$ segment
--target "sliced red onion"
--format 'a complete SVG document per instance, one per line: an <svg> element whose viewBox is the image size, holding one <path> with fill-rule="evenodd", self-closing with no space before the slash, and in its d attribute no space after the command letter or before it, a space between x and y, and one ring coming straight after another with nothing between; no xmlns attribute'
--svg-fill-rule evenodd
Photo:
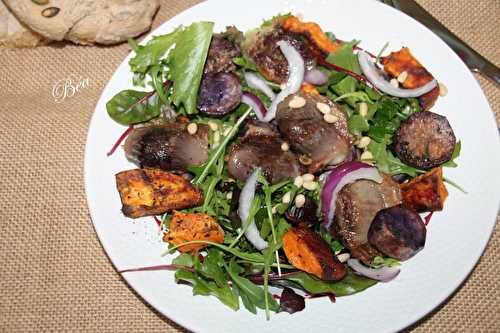
<svg viewBox="0 0 500 333"><path fill-rule="evenodd" d="M267 112L265 105L262 102L258 97L251 93L247 92L246 92L242 94L241 102L246 104L251 107L256 114L257 117L259 121L264 121L264 118Z"/></svg>
<svg viewBox="0 0 500 333"><path fill-rule="evenodd" d="M276 95L273 91L267 84L266 82L257 75L253 73L249 72L245 72L244 75L245 79L247 83L251 88L256 89L262 92L272 100L276 97Z"/></svg>
<svg viewBox="0 0 500 333"><path fill-rule="evenodd" d="M343 187L360 179L366 179L381 183L383 180L376 167L363 163L354 161L344 163L331 171L326 178L321 191L321 207L324 217L323 225L328 229L330 226L334 218L336 201L338 194Z"/></svg>
<svg viewBox="0 0 500 333"><path fill-rule="evenodd" d="M315 68L308 70L305 72L304 81L310 84L315 85L317 86L326 84L328 81L328 75L324 72L316 68Z"/></svg>
<svg viewBox="0 0 500 333"><path fill-rule="evenodd" d="M360 263L358 259L349 259L347 262L348 266L352 268L353 270L359 274L369 278L383 282L388 282L395 278L400 272L400 269L396 267L383 267L375 269L366 266Z"/></svg>
<svg viewBox="0 0 500 333"><path fill-rule="evenodd" d="M255 191L258 179L258 175L260 170L257 167L253 172L247 179L245 184L242 190L240 195L239 202L238 214L243 225L246 221L250 213L250 209L255 195ZM253 219L250 224L244 233L249 242L253 244L258 250L262 250L267 248L268 244L265 240L261 238L260 234Z"/></svg>
<svg viewBox="0 0 500 333"><path fill-rule="evenodd" d="M288 74L289 72L288 80L285 86L272 102L268 112L265 117L264 121L269 122L275 118L278 104L283 101L286 97L299 91L304 79L305 69L305 65L304 60L300 54L292 45L285 41L280 41L276 43L280 48L288 63Z"/></svg>
<svg viewBox="0 0 500 333"><path fill-rule="evenodd" d="M418 97L430 91L436 87L437 81L434 79L422 86L414 89L404 89L395 87L388 82L382 75L380 71L370 59L366 52L360 51L358 54L358 60L361 68L363 72L367 78L376 88L385 93L392 96L400 97L404 98L413 97Z"/></svg>

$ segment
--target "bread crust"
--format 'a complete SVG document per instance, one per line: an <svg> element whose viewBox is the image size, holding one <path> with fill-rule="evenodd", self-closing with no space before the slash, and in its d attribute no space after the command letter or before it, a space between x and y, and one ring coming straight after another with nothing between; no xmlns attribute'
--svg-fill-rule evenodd
<svg viewBox="0 0 500 333"><path fill-rule="evenodd" d="M5 5L1 0L0 2L0 45L4 45L15 48L31 47L35 47L41 44L44 44L48 41L40 35L34 32L19 22L17 18L13 14Z"/></svg>
<svg viewBox="0 0 500 333"><path fill-rule="evenodd" d="M68 40L78 44L115 44L125 41L129 37L135 37L149 30L154 16L159 7L159 0L51 0L48 5L41 6L31 1L3 0L16 17L29 28L48 39L57 41ZM41 13L49 7L55 7L60 10L53 17L46 17Z"/></svg>

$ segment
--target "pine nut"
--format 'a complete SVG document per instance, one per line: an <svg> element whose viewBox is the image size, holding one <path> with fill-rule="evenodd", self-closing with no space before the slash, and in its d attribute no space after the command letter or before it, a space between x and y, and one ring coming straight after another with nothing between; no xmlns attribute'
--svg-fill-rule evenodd
<svg viewBox="0 0 500 333"><path fill-rule="evenodd" d="M190 123L187 127L187 129L188 133L192 135L196 134L198 127L196 123Z"/></svg>
<svg viewBox="0 0 500 333"><path fill-rule="evenodd" d="M301 176L297 176L294 180L294 185L298 187L299 188L303 185L304 181L303 177Z"/></svg>
<svg viewBox="0 0 500 333"><path fill-rule="evenodd" d="M290 148L288 143L287 142L283 142L281 145L281 150L284 151L288 151L289 149Z"/></svg>
<svg viewBox="0 0 500 333"><path fill-rule="evenodd" d="M395 88L398 88L399 87L399 83L398 80L393 78L393 79L390 80L390 84Z"/></svg>
<svg viewBox="0 0 500 333"><path fill-rule="evenodd" d="M337 259L342 263L346 262L350 257L350 254L348 253L344 253L337 255Z"/></svg>
<svg viewBox="0 0 500 333"><path fill-rule="evenodd" d="M319 102L317 104L316 102L316 107L321 113L326 114L330 113L331 111L331 109L327 104Z"/></svg>
<svg viewBox="0 0 500 333"><path fill-rule="evenodd" d="M361 116L366 117L368 113L368 107L367 103L363 102L362 101L359 105L359 112Z"/></svg>
<svg viewBox="0 0 500 333"><path fill-rule="evenodd" d="M439 82L438 84L439 88L439 95L442 97L446 96L448 93L448 88L443 83Z"/></svg>
<svg viewBox="0 0 500 333"><path fill-rule="evenodd" d="M300 194L295 197L295 206L298 208L300 208L304 206L305 202L305 196L302 194Z"/></svg>
<svg viewBox="0 0 500 333"><path fill-rule="evenodd" d="M291 202L291 192L287 192L283 195L282 200L282 202L285 204L287 204Z"/></svg>
<svg viewBox="0 0 500 333"><path fill-rule="evenodd" d="M404 72L401 72L397 79L399 83L404 83L406 80L408 76L408 75L407 71L402 71Z"/></svg>
<svg viewBox="0 0 500 333"><path fill-rule="evenodd" d="M357 145L357 147L362 149L367 147L371 141L370 137L364 136L359 141Z"/></svg>
<svg viewBox="0 0 500 333"><path fill-rule="evenodd" d="M332 124L330 123L334 123L338 121L338 117L337 116L330 113L326 113L328 114L324 114L323 118L325 122Z"/></svg>
<svg viewBox="0 0 500 333"><path fill-rule="evenodd" d="M303 98L299 96L294 96L290 101L288 105L291 108L300 108L304 106L305 106L306 102L307 101Z"/></svg>
<svg viewBox="0 0 500 333"><path fill-rule="evenodd" d="M373 156L371 152L369 151L365 151L361 154L360 159L363 160L373 160Z"/></svg>
<svg viewBox="0 0 500 333"><path fill-rule="evenodd" d="M303 187L307 190L312 191L314 191L317 187L317 183L313 181L304 181Z"/></svg>
<svg viewBox="0 0 500 333"><path fill-rule="evenodd" d="M306 181L314 181L314 177L315 178L313 174L307 173L303 175L302 176L303 180Z"/></svg>
<svg viewBox="0 0 500 333"><path fill-rule="evenodd" d="M211 130L213 131L217 131L218 129L218 124L212 121L209 121L208 124Z"/></svg>

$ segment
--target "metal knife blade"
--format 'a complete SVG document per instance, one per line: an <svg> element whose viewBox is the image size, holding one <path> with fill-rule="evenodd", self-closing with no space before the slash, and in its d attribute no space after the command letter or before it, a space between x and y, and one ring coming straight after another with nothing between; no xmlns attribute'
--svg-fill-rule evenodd
<svg viewBox="0 0 500 333"><path fill-rule="evenodd" d="M403 12L417 20L435 33L452 48L455 52L472 71L481 73L482 74L500 86L500 69L482 56L449 30L418 4L412 0L392 0L393 7Z"/></svg>

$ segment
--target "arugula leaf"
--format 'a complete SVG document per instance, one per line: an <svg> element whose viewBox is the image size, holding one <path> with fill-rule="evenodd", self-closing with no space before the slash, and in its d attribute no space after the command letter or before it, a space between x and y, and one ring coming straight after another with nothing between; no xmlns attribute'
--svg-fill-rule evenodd
<svg viewBox="0 0 500 333"><path fill-rule="evenodd" d="M391 175L399 174L403 173L414 177L421 173L425 173L425 171L407 165L402 162L390 152L385 144L376 142L377 141L372 140L368 146L368 149L372 154L377 167L382 171Z"/></svg>
<svg viewBox="0 0 500 333"><path fill-rule="evenodd" d="M257 72L258 70L254 62L250 59L244 56L240 57L237 57L233 58L233 63L240 67L241 67L246 70L252 71L256 71Z"/></svg>
<svg viewBox="0 0 500 333"><path fill-rule="evenodd" d="M238 287L240 294L245 294L249 302L253 304L257 307L262 309L266 309L266 304L265 300L266 298L264 289L257 285L253 283L249 280L239 275L239 272L241 272L241 268L234 260L230 260L229 266L224 264L226 270L234 284ZM268 305L269 310L276 312L279 310L279 305L277 303L267 291Z"/></svg>
<svg viewBox="0 0 500 333"><path fill-rule="evenodd" d="M193 114L197 112L196 107L196 103L198 91L208 50L212 36L214 22L195 22L180 32L176 39L180 41L169 55L170 73L173 84L173 94L172 99L174 104L179 107L183 106L187 114Z"/></svg>
<svg viewBox="0 0 500 333"><path fill-rule="evenodd" d="M363 132L364 132L368 131L370 127L366 118L360 115L356 114L349 117L348 122L348 127L349 131L357 136L361 136Z"/></svg>
<svg viewBox="0 0 500 333"><path fill-rule="evenodd" d="M361 75L361 70L356 56L353 51L353 47L355 42L345 43L334 53L331 53L325 60L336 65L354 72ZM358 85L358 81L352 77L346 76L336 84L329 86L339 96L350 93L354 93L357 89ZM351 98L346 98L345 100L350 106L355 107L355 99Z"/></svg>
<svg viewBox="0 0 500 333"><path fill-rule="evenodd" d="M132 71L136 73L140 73L144 74L148 71L150 67L159 63L161 58L178 40L179 35L182 30L182 26L180 26L169 34L154 37L144 46L139 45L135 40L129 38L129 43L135 52L135 56L129 60L129 64Z"/></svg>
<svg viewBox="0 0 500 333"><path fill-rule="evenodd" d="M319 233L321 237L325 240L335 254L337 254L342 250L345 248L340 242L334 239L333 238L331 234L323 227L321 227Z"/></svg>
<svg viewBox="0 0 500 333"><path fill-rule="evenodd" d="M391 267L400 266L401 264L398 260L388 257L376 256L369 265L373 267L374 268L387 267Z"/></svg>
<svg viewBox="0 0 500 333"><path fill-rule="evenodd" d="M458 166L455 160L460 154L461 150L461 143L459 140L455 145L452 155L449 161L443 164L444 167L447 167L454 168Z"/></svg>
<svg viewBox="0 0 500 333"><path fill-rule="evenodd" d="M324 281L304 272L299 272L292 275L288 275L285 279L294 283L308 292L313 294L322 293L332 293L339 297L344 296L351 295L366 289L376 284L377 281L364 277L355 274L349 270L346 276L341 281Z"/></svg>
<svg viewBox="0 0 500 333"><path fill-rule="evenodd" d="M160 105L158 97L155 92L144 92L132 90L123 90L118 93L111 99L107 102L106 107L109 116L118 123L125 125L129 125L147 121L160 115Z"/></svg>

